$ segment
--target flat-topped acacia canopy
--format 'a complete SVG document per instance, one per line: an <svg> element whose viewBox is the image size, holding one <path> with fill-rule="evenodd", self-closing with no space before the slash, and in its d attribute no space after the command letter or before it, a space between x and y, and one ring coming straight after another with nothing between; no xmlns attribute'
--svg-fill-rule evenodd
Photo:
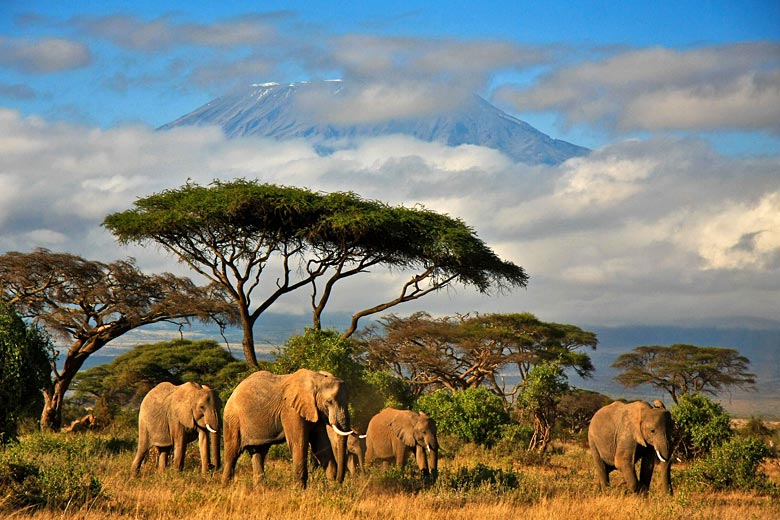
<svg viewBox="0 0 780 520"><path fill-rule="evenodd" d="M456 282L487 292L525 286L528 278L522 267L501 259L462 220L419 207L391 206L379 201L364 199L351 192L322 193L300 188L237 179L229 182L216 181L207 186L190 183L136 200L133 209L110 215L102 223L123 243L142 243L155 242L177 256L197 272L224 286L238 305L244 330L243 348L248 362L256 364L252 328L258 317L283 295L308 285L312 287L312 309L314 326L319 328L321 315L338 281L379 266L414 273L404 284L398 297L356 312L345 337L354 333L360 318L418 298ZM252 293L260 284L270 261L278 262L281 274L265 285L269 292L257 305L251 301Z"/></svg>

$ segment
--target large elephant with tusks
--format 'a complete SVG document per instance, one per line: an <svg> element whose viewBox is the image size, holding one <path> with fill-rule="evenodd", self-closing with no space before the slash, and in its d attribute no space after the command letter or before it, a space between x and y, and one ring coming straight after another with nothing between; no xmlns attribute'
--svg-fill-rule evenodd
<svg viewBox="0 0 780 520"><path fill-rule="evenodd" d="M318 439L323 443L329 442L324 427L329 425L342 437L335 448L335 471L338 482L343 482L347 453L347 436L351 434L347 391L344 381L327 372L302 369L286 375L277 375L267 371L255 372L240 383L227 401L224 411L224 465L222 481L225 485L233 478L237 459L243 450L251 454L254 484L258 485L265 470L265 459L271 445L287 442L292 453L294 471L296 479L305 489L308 478L308 456L310 444L316 452ZM326 472L332 475L333 469L326 468Z"/></svg>
<svg viewBox="0 0 780 520"><path fill-rule="evenodd" d="M609 486L609 473L616 469L620 471L630 491L636 493L646 493L649 489L655 466L658 465L662 480L662 485L666 492L672 493L670 470L672 455L671 433L673 424L670 414L660 402L656 407L641 401L626 404L621 402L614 402L598 410L591 420L588 431L588 441L595 467L597 479L602 489ZM641 461L639 480L635 471L635 463Z"/></svg>

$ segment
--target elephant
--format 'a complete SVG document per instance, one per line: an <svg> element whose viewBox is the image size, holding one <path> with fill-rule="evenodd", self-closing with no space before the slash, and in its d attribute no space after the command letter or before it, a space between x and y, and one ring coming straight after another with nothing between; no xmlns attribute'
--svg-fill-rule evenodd
<svg viewBox="0 0 780 520"><path fill-rule="evenodd" d="M621 472L630 491L636 493L648 493L655 466L659 465L663 488L668 494L672 494L670 471L672 459L672 446L671 435L673 424L671 415L660 402L654 406L642 401L628 403L614 402L598 410L591 420L588 431L588 441L595 467L597 480L603 490L609 486L609 473L616 469ZM635 472L635 463L641 460L639 481Z"/></svg>
<svg viewBox="0 0 780 520"><path fill-rule="evenodd" d="M431 477L435 480L438 475L438 449L437 430L435 421L424 413L390 408L385 408L377 414L370 420L367 430L366 447L366 463L371 464L376 461L383 461L384 465L394 462L401 467L406 461L410 453L414 450L417 463L423 477Z"/></svg>
<svg viewBox="0 0 780 520"><path fill-rule="evenodd" d="M222 481L224 486L233 479L238 456L245 450L251 455L254 485L258 486L265 470L265 458L271 446L286 441L292 453L294 473L299 484L306 489L308 478L308 451L310 444L313 452L321 452L329 443L325 427L329 424L339 436L333 460L325 461L326 474L333 475L339 483L343 482L346 463L347 438L351 433L347 391L344 381L327 372L301 369L291 374L277 375L267 371L255 372L239 383L226 403L224 414L224 429L225 459Z"/></svg>
<svg viewBox="0 0 780 520"><path fill-rule="evenodd" d="M312 447L313 463L317 465L325 468L329 478L335 478L335 472L328 474L328 468L332 466L331 461L335 461L334 450L338 449L338 444L341 437L331 426L327 425L324 429L328 439L327 444L319 441L311 442ZM352 475L359 474L365 465L366 441L366 435L361 435L354 431L347 437L347 471ZM318 437L322 436L322 430L317 430Z"/></svg>
<svg viewBox="0 0 780 520"><path fill-rule="evenodd" d="M168 454L172 447L174 452L174 465L179 471L183 470L186 445L198 437L202 472L206 473L212 464L219 470L220 464L220 418L221 402L216 392L207 386L193 382L189 382L176 386L169 382L163 382L151 389L143 399L139 413L139 434L138 449L131 467L133 474L137 476L150 447L154 446L159 450L158 471L163 471L168 463Z"/></svg>

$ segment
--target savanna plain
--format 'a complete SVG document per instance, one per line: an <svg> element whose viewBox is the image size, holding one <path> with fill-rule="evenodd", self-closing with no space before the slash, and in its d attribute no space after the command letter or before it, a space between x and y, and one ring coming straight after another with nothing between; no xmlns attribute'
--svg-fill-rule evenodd
<svg viewBox="0 0 780 520"><path fill-rule="evenodd" d="M596 487L590 457L582 438L555 442L545 455L526 451L524 446L498 445L490 449L441 439L439 477L435 483L422 482L411 461L405 469L372 467L360 475L347 475L342 485L326 479L322 470L310 468L309 486L303 490L293 481L289 453L284 445L272 448L262 486L253 487L249 457L241 456L232 485L222 487L220 471L200 474L196 442L188 447L184 471L180 473L170 468L158 474L152 456L147 459L138 478L131 478L130 467L136 444L135 432L129 427L77 434L33 432L24 436L18 448L33 454L48 476L36 485L50 488L47 495L55 498L47 504L14 504L21 494L0 496L0 516L7 519L187 519L191 520L284 518L459 519L505 519L521 516L525 519L653 519L664 518L709 519L780 519L780 498L775 491L711 491L685 479L685 464L673 466L672 477L675 493L671 498L662 492L657 478L647 496L628 495L617 472L611 473L612 487L603 493ZM760 467L774 486L780 484L780 458L767 458Z"/></svg>

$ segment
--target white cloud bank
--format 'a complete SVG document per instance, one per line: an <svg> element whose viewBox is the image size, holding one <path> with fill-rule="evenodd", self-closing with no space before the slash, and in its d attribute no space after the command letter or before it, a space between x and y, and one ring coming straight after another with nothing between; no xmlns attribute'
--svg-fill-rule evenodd
<svg viewBox="0 0 780 520"><path fill-rule="evenodd" d="M603 126L618 132L665 130L768 130L774 132L780 131L780 44L773 42L754 42L702 47L689 50L678 50L659 47L627 51L596 60L558 67L528 87L503 87L496 96L521 111L558 111L567 124L589 124Z"/></svg>
<svg viewBox="0 0 780 520"><path fill-rule="evenodd" d="M543 319L582 324L664 323L729 316L776 318L780 291L780 157L741 159L722 157L700 141L664 138L620 142L555 167L530 167L513 163L496 151L473 146L452 148L399 136L368 140L353 148L321 157L304 141L277 142L253 139L226 140L218 129L185 128L159 133L145 127L120 127L106 131L22 117L14 111L0 110L0 252L44 247L108 261L133 254L145 269L183 271L160 251L121 248L99 224L108 213L129 209L135 198L184 184L188 179L204 185L214 179L251 178L327 191L347 190L395 204L422 204L465 219L501 256L525 267L531 276L529 288L507 296L488 298L461 290L420 301L419 306L436 312L501 311L531 311ZM394 291L398 288L383 277L365 284L372 291ZM335 303L354 310L358 293L342 294Z"/></svg>

